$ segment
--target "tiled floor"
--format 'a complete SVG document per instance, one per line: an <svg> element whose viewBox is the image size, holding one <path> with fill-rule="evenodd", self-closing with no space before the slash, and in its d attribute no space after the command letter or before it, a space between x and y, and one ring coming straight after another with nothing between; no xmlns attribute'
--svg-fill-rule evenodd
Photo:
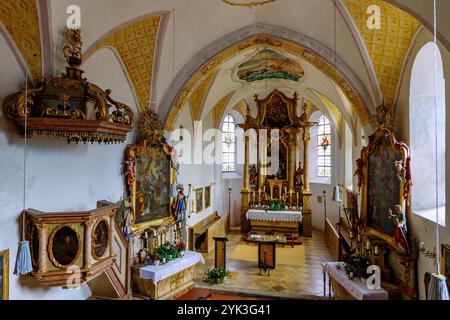
<svg viewBox="0 0 450 320"><path fill-rule="evenodd" d="M325 242L323 233L318 231L313 231L313 235L311 238L303 237L303 244L305 247L305 266L277 265L275 270L270 271L271 276L264 275L260 275L256 262L247 262L227 259L227 269L233 273L231 279L227 279L227 283L211 286L203 281L204 274L205 270L214 268L214 252L204 255L206 261L206 265L201 265L197 270L195 287L214 289L225 291L246 293L289 298L310 299L323 299L323 276L320 262L333 261L331 254ZM233 231L228 235L227 250L228 257L240 242L242 244L242 236L239 232Z"/></svg>

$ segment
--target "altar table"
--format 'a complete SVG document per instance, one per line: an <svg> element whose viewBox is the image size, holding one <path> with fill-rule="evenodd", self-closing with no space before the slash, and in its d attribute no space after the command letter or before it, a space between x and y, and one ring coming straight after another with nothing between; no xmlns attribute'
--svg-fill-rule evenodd
<svg viewBox="0 0 450 320"><path fill-rule="evenodd" d="M133 279L134 289L140 294L155 300L161 300L169 298L193 285L193 281L195 277L195 271L198 264L205 264L205 261L203 257L200 253L190 251L186 251L185 255L166 264L142 266L140 266L133 268Z"/></svg>
<svg viewBox="0 0 450 320"><path fill-rule="evenodd" d="M294 222L301 223L303 215L301 211L269 211L263 210L251 209L247 211L246 216L248 220L266 221L275 222Z"/></svg>
<svg viewBox="0 0 450 320"><path fill-rule="evenodd" d="M303 213L300 211L270 211L254 209L249 209L246 213L246 217L249 222L250 230L252 232L256 232L261 231L265 232L269 231L290 234L295 234L298 239L300 227L303 221Z"/></svg>
<svg viewBox="0 0 450 320"><path fill-rule="evenodd" d="M337 299L350 300L348 299L357 300L388 300L388 292L383 289L369 289L365 283L362 283L360 279L349 279L345 271L343 262L328 262L323 264L324 280L324 293L326 295L325 274L328 274L329 284L329 296L331 296L331 289L335 294ZM339 270L337 266L340 266Z"/></svg>

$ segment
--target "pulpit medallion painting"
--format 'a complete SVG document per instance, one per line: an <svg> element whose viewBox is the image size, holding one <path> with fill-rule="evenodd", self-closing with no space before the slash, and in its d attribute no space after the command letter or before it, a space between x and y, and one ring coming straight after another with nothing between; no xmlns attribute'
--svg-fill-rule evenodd
<svg viewBox="0 0 450 320"><path fill-rule="evenodd" d="M196 190L196 212L198 213L202 211L203 209L203 188L201 188Z"/></svg>
<svg viewBox="0 0 450 320"><path fill-rule="evenodd" d="M101 220L96 223L96 224L93 229L92 249L92 253L93 257L97 260L103 257L108 247L109 239L109 228L108 224L105 220Z"/></svg>
<svg viewBox="0 0 450 320"><path fill-rule="evenodd" d="M80 236L76 230L70 226L62 225L62 226L55 228L50 238L50 244L49 248L50 254L50 259L55 266L60 268L64 268L69 266L73 264L79 255L81 251L81 241Z"/></svg>
<svg viewBox="0 0 450 320"><path fill-rule="evenodd" d="M9 250L3 250L5 251L0 251L0 300L8 300L9 298Z"/></svg>

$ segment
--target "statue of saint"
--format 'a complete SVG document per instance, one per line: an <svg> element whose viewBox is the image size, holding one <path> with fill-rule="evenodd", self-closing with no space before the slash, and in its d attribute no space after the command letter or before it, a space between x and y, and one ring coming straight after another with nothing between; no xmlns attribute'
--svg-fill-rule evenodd
<svg viewBox="0 0 450 320"><path fill-rule="evenodd" d="M406 218L404 213L400 205L395 205L395 213L392 212L392 209L389 209L388 213L388 217L393 220L395 225L394 238L395 242L405 253L409 254L410 250L408 243L407 237L407 233Z"/></svg>
<svg viewBox="0 0 450 320"><path fill-rule="evenodd" d="M295 191L300 192L302 191L303 187L303 175L304 171L301 162L295 174L294 187Z"/></svg>

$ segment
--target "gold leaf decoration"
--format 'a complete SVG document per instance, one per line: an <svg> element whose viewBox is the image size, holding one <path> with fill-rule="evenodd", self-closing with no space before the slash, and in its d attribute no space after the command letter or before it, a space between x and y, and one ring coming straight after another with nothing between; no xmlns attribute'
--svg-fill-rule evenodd
<svg viewBox="0 0 450 320"><path fill-rule="evenodd" d="M373 64L374 69L383 95L387 104L392 104L396 94L398 84L401 74L403 63L414 36L421 24L413 17L407 13L381 0L343 0L344 4L355 22L363 39ZM367 21L370 15L366 13L369 6L378 5L381 11L381 28L372 30L368 28Z"/></svg>
<svg viewBox="0 0 450 320"><path fill-rule="evenodd" d="M150 107L150 97L153 68L158 32L162 18L161 16L151 16L136 21L112 33L95 45L94 49L88 52L86 59L99 50L105 47L112 47L118 52L124 64L131 81L141 110L143 110Z"/></svg>
<svg viewBox="0 0 450 320"><path fill-rule="evenodd" d="M42 68L40 32L39 22L36 3L34 0L30 0L26 1L22 0L8 0L6 1L0 1L0 21L8 32L12 39L15 43L23 59L27 65L33 78L42 78Z"/></svg>

